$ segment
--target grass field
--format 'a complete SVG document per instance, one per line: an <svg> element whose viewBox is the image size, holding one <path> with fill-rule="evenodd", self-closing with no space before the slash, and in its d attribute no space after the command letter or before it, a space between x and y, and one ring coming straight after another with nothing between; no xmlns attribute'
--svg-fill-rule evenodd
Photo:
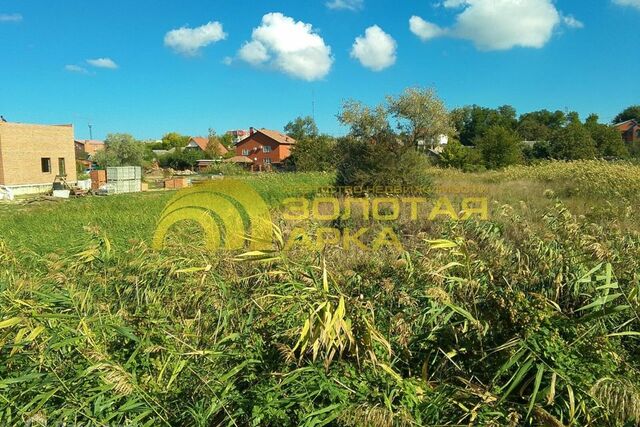
<svg viewBox="0 0 640 427"><path fill-rule="evenodd" d="M236 253L204 251L193 234L181 233L170 251L156 252L148 247L157 219L173 193L161 192L21 205L0 205L0 418L1 425L40 424L242 426L246 425L303 426L545 425L550 426L631 426L640 423L640 214L640 166L581 161L570 164L551 163L478 174L433 170L436 190L489 198L489 221L399 220L392 225L405 250L360 251L333 244L316 251L300 247L284 252L281 241L273 252L248 262ZM314 195L314 189L331 183L332 175L283 174L243 177L272 207L277 228L286 234L295 226L279 217L279 202L288 197ZM304 222L311 235L324 226L376 228L373 222L357 218L344 223Z"/></svg>
<svg viewBox="0 0 640 427"><path fill-rule="evenodd" d="M58 202L45 202L23 205L0 204L0 235L4 241L12 247L30 249L42 255L52 251L74 248L83 245L91 234L84 229L100 229L120 248L130 247L130 240L149 242L162 210L176 192L165 191L103 197L90 197ZM279 175L273 174L250 177L237 177L233 179L247 180L270 205L275 206L284 198L312 193L314 188L327 185L331 182L332 176L324 174L298 174Z"/></svg>

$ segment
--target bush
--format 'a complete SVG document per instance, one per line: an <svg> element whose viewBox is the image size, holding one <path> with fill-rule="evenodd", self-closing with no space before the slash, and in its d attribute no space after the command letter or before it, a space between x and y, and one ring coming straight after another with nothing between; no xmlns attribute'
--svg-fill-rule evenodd
<svg viewBox="0 0 640 427"><path fill-rule="evenodd" d="M519 137L513 130L500 126L493 126L486 131L482 136L476 139L476 145L481 155L485 165L489 169L498 169L522 162L522 150Z"/></svg>
<svg viewBox="0 0 640 427"><path fill-rule="evenodd" d="M230 176L245 175L250 174L247 170L241 166L233 163L226 163L222 162L213 164L208 167L205 172L206 174Z"/></svg>
<svg viewBox="0 0 640 427"><path fill-rule="evenodd" d="M597 156L597 152L594 140L586 127L579 122L572 122L565 127L555 132L550 140L549 149L551 157L560 160L569 160L592 159Z"/></svg>
<svg viewBox="0 0 640 427"><path fill-rule="evenodd" d="M485 169L482 158L479 151L473 147L464 146L458 140L451 140L444 148L437 162L438 166L445 167L451 167L461 169L466 172L476 172Z"/></svg>
<svg viewBox="0 0 640 427"><path fill-rule="evenodd" d="M176 149L176 151L161 156L158 160L161 167L166 168L170 168L179 170L192 169L194 168L198 160L202 157L201 153L194 150L190 150Z"/></svg>
<svg viewBox="0 0 640 427"><path fill-rule="evenodd" d="M336 158L336 143L333 137L326 135L315 135L311 136L306 136L298 140L293 147L291 156L286 160L292 170L303 172L326 172L335 170Z"/></svg>
<svg viewBox="0 0 640 427"><path fill-rule="evenodd" d="M146 148L144 144L138 141L132 136L128 134L109 134L105 140L105 144L106 148L96 153L93 160L102 167L115 166L143 166L146 162L145 156L146 154Z"/></svg>
<svg viewBox="0 0 640 427"><path fill-rule="evenodd" d="M336 186L360 186L367 187L382 186L431 188L432 184L431 178L427 172L429 165L426 156L418 152L412 147L400 144L391 133L379 135L375 142L348 137L341 139L338 145L338 160Z"/></svg>

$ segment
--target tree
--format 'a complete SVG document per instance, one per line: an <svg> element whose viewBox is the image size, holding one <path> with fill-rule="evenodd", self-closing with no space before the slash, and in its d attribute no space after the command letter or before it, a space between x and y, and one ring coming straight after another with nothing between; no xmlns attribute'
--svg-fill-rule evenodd
<svg viewBox="0 0 640 427"><path fill-rule="evenodd" d="M220 143L232 153L235 149L235 141L233 136L229 133L225 133L224 135L220 136Z"/></svg>
<svg viewBox="0 0 640 427"><path fill-rule="evenodd" d="M334 138L328 135L323 134L314 136L307 136L297 140L292 149L291 156L287 159L292 168L298 171L320 171L325 172L335 170L336 160L336 142Z"/></svg>
<svg viewBox="0 0 640 427"><path fill-rule="evenodd" d="M105 149L96 153L93 160L102 167L113 166L142 166L145 162L146 149L144 144L136 140L129 134L108 134L105 140Z"/></svg>
<svg viewBox="0 0 640 427"><path fill-rule="evenodd" d="M194 150L177 148L173 153L169 153L164 155L159 158L159 163L161 167L180 170L191 169L197 164L197 160L201 159L201 155L198 151Z"/></svg>
<svg viewBox="0 0 640 427"><path fill-rule="evenodd" d="M566 160L573 160L593 158L597 156L597 152L594 140L586 127L578 121L571 121L569 124L555 132L553 134L549 142L549 154L551 158Z"/></svg>
<svg viewBox="0 0 640 427"><path fill-rule="evenodd" d="M600 156L610 158L625 158L629 156L629 152L619 131L612 127L598 122L598 115L592 114L587 119L585 123L585 127L589 132L594 142Z"/></svg>
<svg viewBox="0 0 640 427"><path fill-rule="evenodd" d="M523 114L519 117L518 128L518 132L521 138L526 141L548 141L553 133L563 127L566 123L566 114L560 110L553 112L546 110L537 111Z"/></svg>
<svg viewBox="0 0 640 427"><path fill-rule="evenodd" d="M485 108L475 105L454 109L451 114L453 124L459 135L459 139L462 144L468 146L473 145L475 140L483 135L491 126L500 126L507 129L515 130L518 123L516 116L516 110L507 104L496 109Z"/></svg>
<svg viewBox="0 0 640 427"><path fill-rule="evenodd" d="M308 138L316 137L319 133L318 128L313 118L309 116L304 117L298 117L293 120L286 125L284 129L285 133L297 141Z"/></svg>
<svg viewBox="0 0 640 427"><path fill-rule="evenodd" d="M163 149L180 148L184 148L188 143L191 137L182 135L176 132L170 132L165 134L162 138Z"/></svg>
<svg viewBox="0 0 640 427"><path fill-rule="evenodd" d="M483 160L479 155L478 150L473 147L469 147L462 145L458 140L450 140L440 155L438 162L439 166L456 168L465 170L467 171L476 170L482 165Z"/></svg>
<svg viewBox="0 0 640 427"><path fill-rule="evenodd" d="M388 135L391 131L388 119L388 114L387 110L382 104L372 108L363 105L359 101L351 100L343 102L342 110L337 117L341 124L350 128L349 135L354 138L362 139L372 141L383 135Z"/></svg>
<svg viewBox="0 0 640 427"><path fill-rule="evenodd" d="M217 159L225 155L223 148L227 148L223 142L223 137L217 135L213 129L209 129L208 143L204 151L204 157L208 159Z"/></svg>
<svg viewBox="0 0 640 427"><path fill-rule="evenodd" d="M485 165L489 169L497 169L522 162L522 149L520 139L516 132L508 128L496 125L487 129L483 134L475 140L475 144L481 155Z"/></svg>
<svg viewBox="0 0 640 427"><path fill-rule="evenodd" d="M432 181L427 171L429 166L427 158L424 154L417 151L411 146L400 144L393 132L379 133L374 143L365 139L350 136L340 139L338 143L339 160L337 168L336 185L341 186L361 186L367 188L379 186L410 187L423 189L432 187Z"/></svg>
<svg viewBox="0 0 640 427"><path fill-rule="evenodd" d="M612 123L615 124L630 120L635 120L640 122L640 105L635 105L627 108L620 113L613 119Z"/></svg>
<svg viewBox="0 0 640 427"><path fill-rule="evenodd" d="M408 88L398 97L388 96L389 113L398 120L398 127L408 144L417 147L420 140L428 144L433 146L440 135L450 135L455 132L448 112L443 102L437 96L436 92L432 89Z"/></svg>

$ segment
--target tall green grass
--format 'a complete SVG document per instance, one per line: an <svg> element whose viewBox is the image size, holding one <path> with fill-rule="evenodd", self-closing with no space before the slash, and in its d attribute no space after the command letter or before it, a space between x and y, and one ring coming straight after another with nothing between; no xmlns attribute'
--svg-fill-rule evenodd
<svg viewBox="0 0 640 427"><path fill-rule="evenodd" d="M134 220L154 217L170 193L159 193L27 207L21 213L41 221L50 216L71 217L90 223L94 218L88 209L72 211L73 205L100 206L108 218L115 206L134 215L107 221L85 230L72 225L59 231L73 233L73 237L53 236L41 244L42 254L27 252L32 240L3 234L0 248L0 425L46 424L232 426L384 426L462 425L631 426L640 422L640 235L619 226L617 218L577 216L563 199L547 193L536 217L527 214L522 204L499 203L488 222L399 221L394 227L405 243L405 251L362 252L331 244L319 251L298 248L283 253L281 240L268 260L247 262L237 254L204 252L193 238L185 237L181 245L161 253L150 250ZM296 191L291 183L322 181L310 176L253 177L252 183L272 204ZM66 237L75 247L46 252ZM327 224L313 221L305 224L310 233ZM22 219L21 230L29 235L29 219ZM119 245L139 233L142 241ZM354 220L353 227L368 225Z"/></svg>

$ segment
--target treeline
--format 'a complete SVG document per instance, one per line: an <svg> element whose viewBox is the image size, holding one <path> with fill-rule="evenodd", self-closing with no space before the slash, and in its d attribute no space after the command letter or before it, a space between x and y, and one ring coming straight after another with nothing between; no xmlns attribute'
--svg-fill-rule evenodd
<svg viewBox="0 0 640 427"><path fill-rule="evenodd" d="M527 163L542 159L572 160L600 158L611 159L621 159L640 156L640 150L637 144L626 144L620 132L611 125L600 123L597 115L593 114L582 121L578 113L570 112L542 110L523 114L518 117L514 108L510 106L503 106L496 109L487 108L474 105L455 109L450 114L452 122L457 132L452 136L438 159L440 165L460 168L468 170L487 169L495 169L518 163Z"/></svg>
<svg viewBox="0 0 640 427"><path fill-rule="evenodd" d="M345 161L359 162L371 171L381 168L388 171L398 144L425 154L432 164L472 171L502 168L513 164L530 163L545 159L572 160L600 158L609 159L640 158L640 144L626 144L621 134L612 124L601 123L597 115L592 114L583 121L577 112L539 110L518 115L514 107L506 105L495 109L473 105L448 111L432 89L410 88L398 96L388 96L385 103L370 107L355 101L346 101L338 115L339 121L350 129L347 135L338 139L320 133L310 117L295 119L286 126L285 131L297 140L290 162L291 169L302 171L330 171L345 165ZM634 118L640 122L640 106L631 106L614 118L613 124ZM353 152L354 144L363 142L369 145L361 146L358 153ZM439 143L442 135L448 138L446 146Z"/></svg>
<svg viewBox="0 0 640 427"><path fill-rule="evenodd" d="M368 106L353 100L346 101L337 117L340 123L349 129L347 135L337 138L320 132L312 117L299 117L285 125L285 133L297 140L291 156L285 163L286 170L305 171L337 171L339 179L350 182L376 181L375 176L384 176L388 182L397 174L407 174L406 164L416 168L423 163L472 171L502 168L513 164L530 163L545 159L570 160L601 158L608 159L640 158L640 143L624 143L621 133L610 124L601 123L597 115L592 114L583 121L576 112L540 110L519 115L513 107L507 105L497 108L489 108L473 105L448 111L433 89L411 88L396 96L387 96L384 102L374 106ZM174 132L166 134L159 143L144 143L127 134L110 134L105 141L107 150L97 153L94 159L100 166L147 165L156 159L162 168L189 169L194 167L197 160L222 157L216 150L220 143L229 150L228 157L235 154L231 135L218 136L210 129L209 147L204 153L185 149L190 138ZM614 123L632 119L640 120L640 106L631 106L614 118ZM158 156L151 150L171 150ZM447 136L448 144L440 145L441 136ZM397 177L401 181L410 177Z"/></svg>
<svg viewBox="0 0 640 427"><path fill-rule="evenodd" d="M150 143L138 140L134 136L124 133L116 133L107 135L105 141L105 149L96 153L92 160L101 167L114 166L148 166L156 160L161 167L181 170L194 168L198 160L219 158L224 156L217 151L220 144L229 150L229 155L234 155L233 139L231 135L218 135L211 129L208 136L209 144L205 151L185 149L190 140L190 136L185 136L175 132L166 133L160 142ZM163 150L167 152L158 155L154 154L154 150Z"/></svg>

